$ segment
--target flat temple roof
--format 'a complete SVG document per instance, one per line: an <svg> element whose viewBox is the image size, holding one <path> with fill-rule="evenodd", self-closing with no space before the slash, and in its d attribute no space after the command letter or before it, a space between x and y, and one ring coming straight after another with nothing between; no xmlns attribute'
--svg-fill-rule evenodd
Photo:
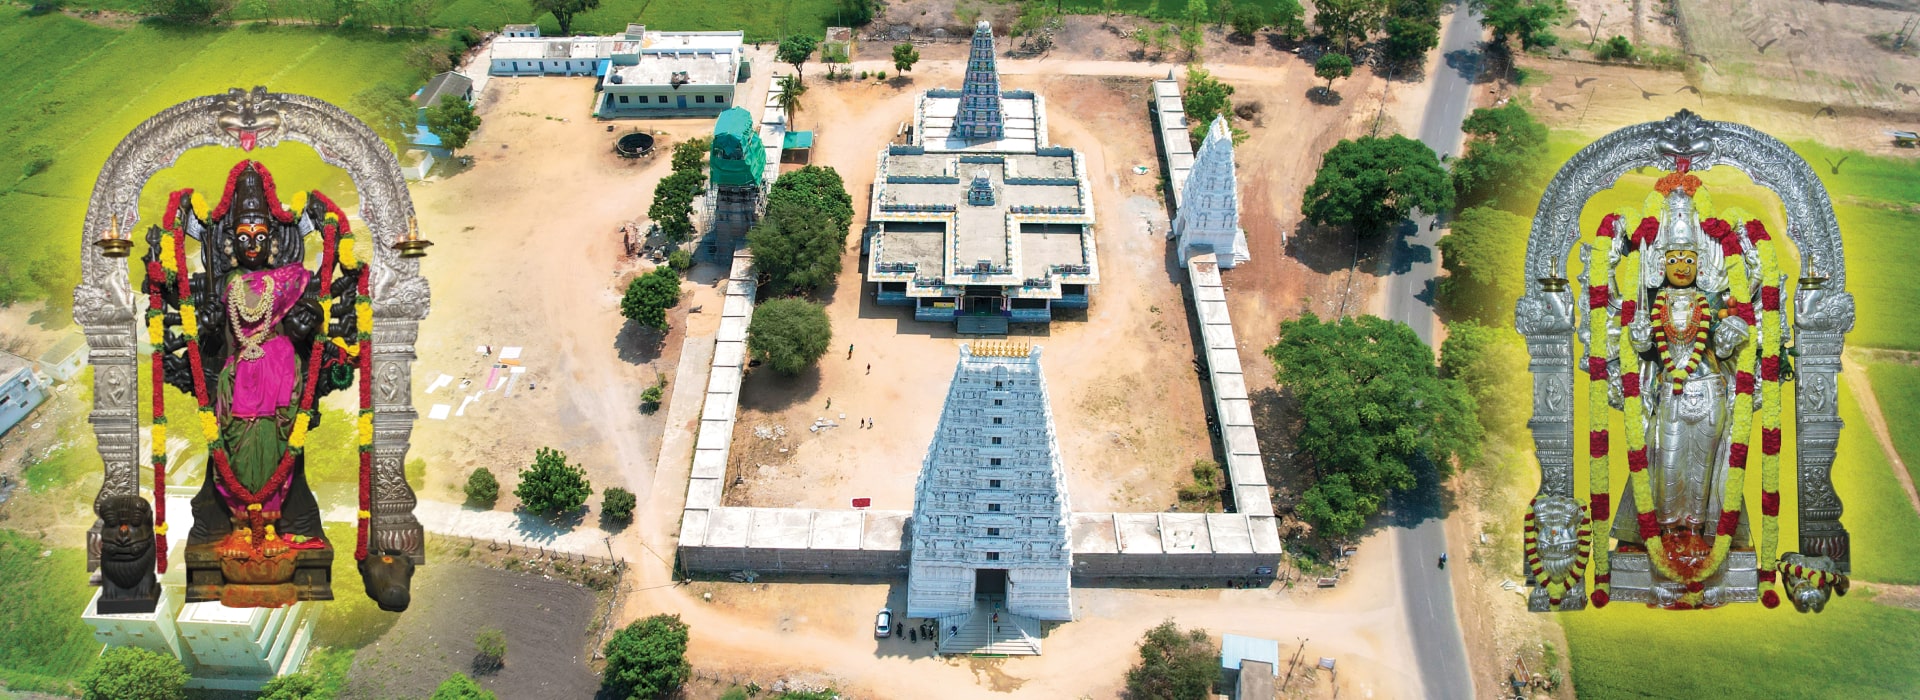
<svg viewBox="0 0 1920 700"><path fill-rule="evenodd" d="M733 85L736 81L737 66L733 55L721 53L703 55L681 54L644 54L637 64L629 66L616 65L611 68L609 76L619 76L623 81L618 84L608 81L602 85L603 89L612 88L617 89L621 85L669 85L675 72L686 72L689 85Z"/></svg>

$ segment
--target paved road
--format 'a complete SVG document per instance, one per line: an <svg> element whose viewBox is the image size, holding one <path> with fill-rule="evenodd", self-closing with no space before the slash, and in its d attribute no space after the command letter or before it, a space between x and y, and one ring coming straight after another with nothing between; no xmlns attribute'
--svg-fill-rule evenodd
<svg viewBox="0 0 1920 700"><path fill-rule="evenodd" d="M1426 697L1441 700L1474 698L1474 689L1448 577L1437 566L1437 558L1447 548L1438 484L1425 479L1417 490L1393 501L1393 509L1406 611ZM1471 105L1472 82L1479 72L1481 25L1477 14L1462 14L1449 23L1440 47L1444 59L1431 79L1436 81L1420 127L1418 138L1441 155L1457 155L1463 136L1459 128ZM1436 241L1440 232L1432 229L1433 216L1423 215L1415 217L1391 245L1386 308L1387 317L1408 323L1424 341L1432 345L1438 323L1433 310L1433 282L1438 272Z"/></svg>

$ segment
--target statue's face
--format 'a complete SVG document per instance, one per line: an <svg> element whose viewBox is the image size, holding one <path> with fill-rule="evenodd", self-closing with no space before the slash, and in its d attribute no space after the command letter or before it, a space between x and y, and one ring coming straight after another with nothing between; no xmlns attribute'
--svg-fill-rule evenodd
<svg viewBox="0 0 1920 700"><path fill-rule="evenodd" d="M1549 573L1555 576L1563 576L1570 572L1576 560L1580 541L1578 532L1581 518L1581 507L1570 498L1543 498L1535 505L1535 517L1541 561Z"/></svg>
<svg viewBox="0 0 1920 700"><path fill-rule="evenodd" d="M405 553L391 550L371 554L358 563L367 595L376 602L381 609L390 612L404 612L410 603L410 583L415 567Z"/></svg>
<svg viewBox="0 0 1920 700"><path fill-rule="evenodd" d="M134 588L153 568L155 543L152 526L152 511L144 499L129 495L116 497L103 503L99 511L102 521L100 554L103 574L120 588Z"/></svg>
<svg viewBox="0 0 1920 700"><path fill-rule="evenodd" d="M270 251L270 228L264 220L254 217L242 217L241 222L236 225L233 235L234 239L235 255L241 265L249 269L258 269L267 265Z"/></svg>
<svg viewBox="0 0 1920 700"><path fill-rule="evenodd" d="M1664 266L1666 278L1669 285L1682 288L1692 286L1696 280L1698 272L1698 256L1696 252L1691 250L1674 250L1666 253L1664 259Z"/></svg>

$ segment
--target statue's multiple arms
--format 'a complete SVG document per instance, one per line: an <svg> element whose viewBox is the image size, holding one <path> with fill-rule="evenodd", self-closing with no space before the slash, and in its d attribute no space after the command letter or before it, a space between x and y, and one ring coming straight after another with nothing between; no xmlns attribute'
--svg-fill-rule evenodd
<svg viewBox="0 0 1920 700"><path fill-rule="evenodd" d="M1751 329L1745 320L1735 315L1717 320L1712 327L1712 341L1716 356L1720 358L1730 357L1744 344L1750 335Z"/></svg>

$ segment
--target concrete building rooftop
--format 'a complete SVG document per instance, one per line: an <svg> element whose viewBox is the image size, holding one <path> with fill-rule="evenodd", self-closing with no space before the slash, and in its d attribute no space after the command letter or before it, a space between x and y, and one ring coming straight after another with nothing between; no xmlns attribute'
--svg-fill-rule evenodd
<svg viewBox="0 0 1920 700"><path fill-rule="evenodd" d="M648 52L697 51L727 51L738 52L744 46L744 31L690 31L686 32L664 31L646 31L642 37L641 50Z"/></svg>
<svg viewBox="0 0 1920 700"><path fill-rule="evenodd" d="M0 380L11 377L16 371L30 369L34 363L24 358L5 351L0 351Z"/></svg>
<svg viewBox="0 0 1920 700"><path fill-rule="evenodd" d="M1030 94L1015 92L1003 92L1002 99L1005 138L997 141L975 143L951 137L954 122L960 111L960 97L957 91L931 92L921 100L917 140L929 150L1033 153L1040 144L1037 99Z"/></svg>
<svg viewBox="0 0 1920 700"><path fill-rule="evenodd" d="M687 85L730 85L736 82L737 65L732 55L723 54L647 54L636 65L615 65L611 67L606 85L671 85L675 74L685 72Z"/></svg>
<svg viewBox="0 0 1920 700"><path fill-rule="evenodd" d="M1026 231L1008 218L1020 208L1059 209L1088 207L1081 199L1083 190L1074 171L1074 157L1067 155L1008 155L1003 163L962 163L954 153L888 155L885 170L887 176L953 178L959 182L887 182L880 204L932 208L953 208L948 219L956 236L951 248L955 267L971 267L982 259L997 267L1013 265L1010 255L1018 249L1020 269L1014 271L1024 278L1044 278L1053 265L1087 265L1079 227ZM946 261L944 233L891 232L875 259L881 263L916 263L923 272L938 268ZM978 206L967 202L970 185L981 174L986 175L996 195L992 205ZM1008 178L1050 178L1063 184L1008 183Z"/></svg>

